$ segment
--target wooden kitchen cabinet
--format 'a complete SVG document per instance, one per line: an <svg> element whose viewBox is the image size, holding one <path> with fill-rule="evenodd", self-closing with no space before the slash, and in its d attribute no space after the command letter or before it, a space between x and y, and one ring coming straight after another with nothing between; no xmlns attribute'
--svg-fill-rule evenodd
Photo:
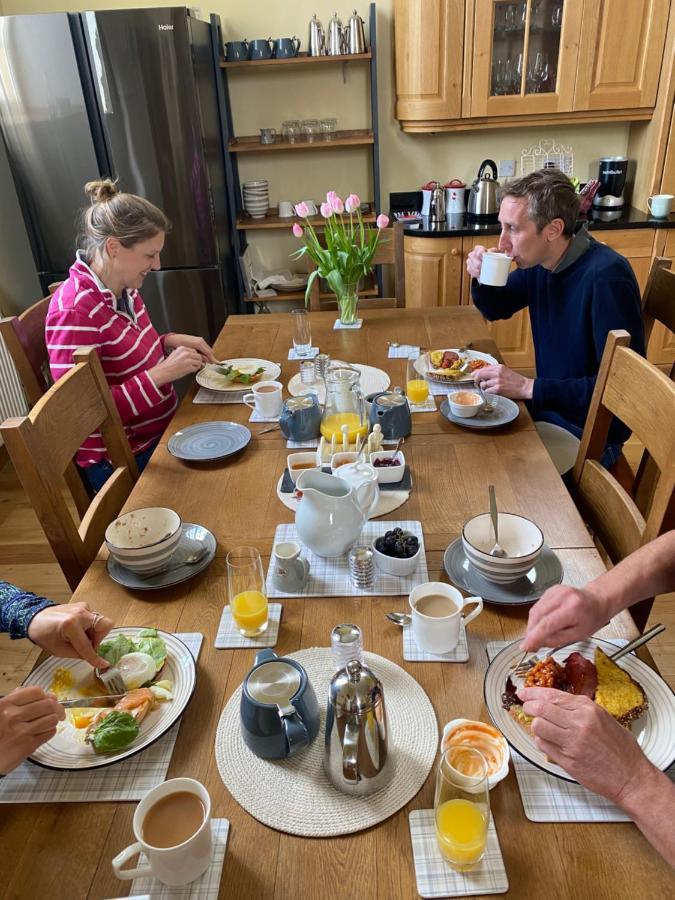
<svg viewBox="0 0 675 900"><path fill-rule="evenodd" d="M651 265L656 229L623 229L621 230L592 231L592 236L598 241L605 244L624 256L632 267L642 294L645 286Z"/></svg>
<svg viewBox="0 0 675 900"><path fill-rule="evenodd" d="M460 304L463 272L462 237L436 238L406 236L404 240L405 268L406 307L429 307L452 306Z"/></svg>
<svg viewBox="0 0 675 900"><path fill-rule="evenodd" d="M540 123L650 119L655 104L671 0L489 0L394 0L396 95L396 115L404 131L418 133L533 124L532 115Z"/></svg>

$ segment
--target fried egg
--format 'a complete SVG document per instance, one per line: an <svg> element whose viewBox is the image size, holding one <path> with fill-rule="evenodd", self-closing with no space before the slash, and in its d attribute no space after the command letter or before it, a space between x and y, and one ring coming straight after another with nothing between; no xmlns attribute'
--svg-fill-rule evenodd
<svg viewBox="0 0 675 900"><path fill-rule="evenodd" d="M132 690L139 688L154 678L157 672L157 667L154 658L145 652L132 652L121 657L118 662L116 667L119 671L127 689Z"/></svg>

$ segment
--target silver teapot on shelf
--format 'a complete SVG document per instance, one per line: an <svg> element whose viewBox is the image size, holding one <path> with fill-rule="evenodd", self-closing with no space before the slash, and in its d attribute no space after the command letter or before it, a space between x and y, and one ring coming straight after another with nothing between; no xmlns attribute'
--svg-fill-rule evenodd
<svg viewBox="0 0 675 900"><path fill-rule="evenodd" d="M393 764L388 746L388 725L382 683L367 666L356 658L351 660L333 676L329 687L324 756L324 767L333 785L345 794L364 796L385 787L393 777Z"/></svg>
<svg viewBox="0 0 675 900"><path fill-rule="evenodd" d="M445 195L445 189L440 182L434 182L430 203L429 214L429 219L431 227L440 225L444 223L446 218Z"/></svg>
<svg viewBox="0 0 675 900"><path fill-rule="evenodd" d="M335 11L329 22L326 40L326 47L327 55L341 55L345 53L345 40L342 22Z"/></svg>
<svg viewBox="0 0 675 900"><path fill-rule="evenodd" d="M351 54L362 54L366 52L365 32L363 19L357 14L357 10L354 9L343 32L345 48L345 52Z"/></svg>
<svg viewBox="0 0 675 900"><path fill-rule="evenodd" d="M308 56L321 56L326 55L325 33L322 24L317 18L316 12L310 21L309 26Z"/></svg>

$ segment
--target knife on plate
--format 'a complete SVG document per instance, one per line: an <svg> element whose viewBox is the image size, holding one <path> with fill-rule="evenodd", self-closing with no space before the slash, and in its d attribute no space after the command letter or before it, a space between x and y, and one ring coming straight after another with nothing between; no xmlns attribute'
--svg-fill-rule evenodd
<svg viewBox="0 0 675 900"><path fill-rule="evenodd" d="M126 695L124 694L114 694L102 696L70 700L60 700L58 701L65 709L78 708L105 708L113 706Z"/></svg>

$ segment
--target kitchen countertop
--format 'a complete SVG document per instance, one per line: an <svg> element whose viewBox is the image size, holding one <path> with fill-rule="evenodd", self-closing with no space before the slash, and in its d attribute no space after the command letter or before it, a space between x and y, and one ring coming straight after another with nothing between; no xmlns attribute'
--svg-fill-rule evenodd
<svg viewBox="0 0 675 900"><path fill-rule="evenodd" d="M405 225L404 234L411 236L436 238L478 235L494 235L500 233L500 227L495 215L487 222L468 221L467 214L458 214L448 217L443 225L431 227L428 217L423 217L417 227L415 224ZM612 216L612 221L605 221L601 217L607 217L608 213L591 212L591 218L583 217L580 221L587 222L590 231L641 228L675 228L675 213L671 213L667 218L654 218L648 213L633 207L625 207Z"/></svg>

